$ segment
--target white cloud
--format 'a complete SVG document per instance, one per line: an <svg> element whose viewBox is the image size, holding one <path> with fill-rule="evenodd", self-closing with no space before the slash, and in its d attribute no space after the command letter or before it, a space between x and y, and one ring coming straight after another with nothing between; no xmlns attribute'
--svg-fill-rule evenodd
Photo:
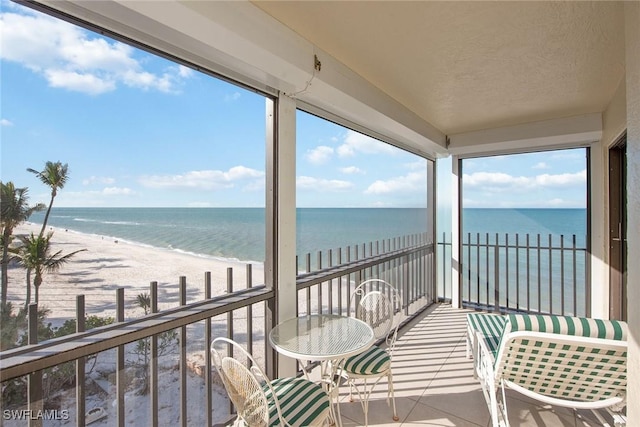
<svg viewBox="0 0 640 427"><path fill-rule="evenodd" d="M46 70L45 74L50 86L57 88L62 88L74 91L95 95L115 90L117 84L112 80L106 80L95 75L91 74L80 74L74 71L56 70Z"/></svg>
<svg viewBox="0 0 640 427"><path fill-rule="evenodd" d="M171 175L161 175L143 176L138 180L143 186L151 188L186 188L210 190L214 190L234 187L236 183L249 180L252 184L255 180L264 178L264 172L242 166L231 167L227 172L216 170L190 171L183 174Z"/></svg>
<svg viewBox="0 0 640 427"><path fill-rule="evenodd" d="M492 192L505 192L531 190L541 188L557 188L584 185L586 182L586 170L574 173L566 173L553 175L549 174L544 174L532 177L517 176L518 177L503 173L487 172L480 172L463 175L463 183L467 188L476 189Z"/></svg>
<svg viewBox="0 0 640 427"><path fill-rule="evenodd" d="M502 208L506 209L513 208L584 208L584 200L568 200L560 198L555 198L547 200L540 200L536 199L515 201L511 200L479 199L469 198L464 198L463 203L465 207L474 208Z"/></svg>
<svg viewBox="0 0 640 427"><path fill-rule="evenodd" d="M89 185L93 183L96 183L107 184L107 185L115 183L115 179L110 177L105 177L91 176L91 177L84 179L82 182L83 185Z"/></svg>
<svg viewBox="0 0 640 427"><path fill-rule="evenodd" d="M412 192L426 187L426 172L411 172L406 175L393 178L385 181L383 180L377 180L373 183L365 190L365 194L381 194L405 192Z"/></svg>
<svg viewBox="0 0 640 427"><path fill-rule="evenodd" d="M340 168L340 171L345 174L365 174L365 171L355 166L348 166L350 167L346 167Z"/></svg>
<svg viewBox="0 0 640 427"><path fill-rule="evenodd" d="M547 174L539 175L535 179L536 184L541 186L548 187L563 187L568 186L581 185L586 183L586 169L576 173L566 173L554 175Z"/></svg>
<svg viewBox="0 0 640 427"><path fill-rule="evenodd" d="M120 195L124 195L129 196L134 195L137 193L135 191L129 188L124 187L107 187L102 190L102 194L105 195L109 196Z"/></svg>
<svg viewBox="0 0 640 427"><path fill-rule="evenodd" d="M0 126L4 126L8 127L9 126L13 126L13 124L10 120L6 119L0 119Z"/></svg>
<svg viewBox="0 0 640 427"><path fill-rule="evenodd" d="M532 169L550 169L550 167L547 163L543 162L540 162L532 166Z"/></svg>
<svg viewBox="0 0 640 427"><path fill-rule="evenodd" d="M50 86L95 95L113 91L121 84L132 87L165 92L176 92L178 83L192 74L188 67L176 66L168 67L164 74L155 74L143 69L142 63L134 58L135 49L123 43L107 40L66 22L23 8L14 8L22 13L5 12L1 14L0 28L3 38L3 45L0 54L4 60L16 62L41 75L47 80Z"/></svg>
<svg viewBox="0 0 640 427"><path fill-rule="evenodd" d="M188 78L192 76L194 72L191 68L182 65L178 65L178 74L179 76L184 78Z"/></svg>
<svg viewBox="0 0 640 427"><path fill-rule="evenodd" d="M310 163L318 165L326 163L332 156L334 152L334 148L327 146L319 146L313 149L307 150L305 157Z"/></svg>
<svg viewBox="0 0 640 427"><path fill-rule="evenodd" d="M338 147L337 152L340 157L349 157L353 156L357 153L372 154L393 154L396 152L395 148L388 144L351 130L349 130L344 139L344 143Z"/></svg>
<svg viewBox="0 0 640 427"><path fill-rule="evenodd" d="M330 180L304 176L299 176L296 181L297 188L303 190L311 190L321 192L326 192L345 191L354 187L352 182L340 180Z"/></svg>

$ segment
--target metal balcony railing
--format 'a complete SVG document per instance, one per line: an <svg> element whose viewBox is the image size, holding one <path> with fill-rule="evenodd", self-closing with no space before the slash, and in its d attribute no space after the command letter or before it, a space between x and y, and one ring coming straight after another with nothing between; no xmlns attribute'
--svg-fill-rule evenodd
<svg viewBox="0 0 640 427"><path fill-rule="evenodd" d="M551 235L468 233L463 236L459 281L463 307L499 312L521 311L525 312L577 316L590 316L590 261L584 237L580 243L577 236ZM451 257L451 241L444 235L437 249L442 255L442 270L447 271ZM439 280L442 285L439 295L445 299L451 299L450 281L446 288L446 277Z"/></svg>
<svg viewBox="0 0 640 427"><path fill-rule="evenodd" d="M214 336L225 336L244 343L259 362L276 363L267 356L267 327L275 323L265 306L274 302L276 291L253 283L251 265L247 265L243 289L234 288L234 270L227 269L226 294L213 296L210 272L204 275L205 300L187 304L187 277L179 277L179 306L158 312L158 283L150 283L151 314L136 319L125 320L125 288L116 289L116 323L86 331L84 296L77 296L76 333L39 343L37 339L38 312L35 304L29 307L29 344L0 353L4 426L18 425L40 426L48 418L60 420L64 425L85 426L85 414L96 407L109 417L111 425L123 426L131 421L140 425L213 425L229 418L229 404L217 405L214 384L218 381L213 373L208 346ZM330 312L347 314L350 291L361 281L371 277L379 277L394 283L401 291L405 315L411 316L436 300L434 265L434 245L422 234L318 253L313 268L308 254L305 272L297 276L298 313ZM66 388L54 382L61 378L60 372L72 383ZM103 372L87 372L95 367L98 359ZM14 401L7 401L9 392Z"/></svg>

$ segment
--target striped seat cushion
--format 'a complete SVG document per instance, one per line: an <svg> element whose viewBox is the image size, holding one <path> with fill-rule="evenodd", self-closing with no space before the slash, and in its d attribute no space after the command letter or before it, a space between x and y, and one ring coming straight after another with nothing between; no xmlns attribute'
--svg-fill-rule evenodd
<svg viewBox="0 0 640 427"><path fill-rule="evenodd" d="M501 315L485 313L467 313L467 319L469 330L474 334L476 330L482 335L489 349L492 353L495 359L496 354L505 325L507 321L507 317ZM472 335L471 340L475 339Z"/></svg>
<svg viewBox="0 0 640 427"><path fill-rule="evenodd" d="M343 368L346 372L358 375L375 375L380 374L388 370L391 363L391 359L388 353L384 350L376 346L373 346L366 351L360 354L351 357L346 360Z"/></svg>
<svg viewBox="0 0 640 427"><path fill-rule="evenodd" d="M498 375L510 382L538 394L570 401L595 402L612 397L624 397L626 393L627 372L626 368L627 352L624 343L612 345L602 342L579 341L575 342L563 341L563 336L583 337L593 339L605 339L615 341L626 341L627 333L627 325L623 322L597 319L544 315L517 315L509 315L500 347L504 347L495 365ZM554 335L542 336L528 335L515 337L509 333L521 331L536 333L557 334L557 339Z"/></svg>
<svg viewBox="0 0 640 427"><path fill-rule="evenodd" d="M283 417L290 426L310 426L321 425L323 421L327 419L330 404L328 396L321 386L303 378L279 378L272 381L271 384L279 402ZM265 390L269 406L269 426L281 426L276 407L271 396L271 390L265 386Z"/></svg>
<svg viewBox="0 0 640 427"><path fill-rule="evenodd" d="M623 341L627 339L627 326L625 322L613 320L608 320L588 318L545 315L509 314L507 317L508 326L506 332L524 331L545 332L567 335L588 337Z"/></svg>

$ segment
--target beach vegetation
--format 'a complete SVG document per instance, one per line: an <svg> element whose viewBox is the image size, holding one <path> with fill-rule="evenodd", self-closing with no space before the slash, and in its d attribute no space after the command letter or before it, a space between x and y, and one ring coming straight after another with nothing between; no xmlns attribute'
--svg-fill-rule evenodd
<svg viewBox="0 0 640 427"><path fill-rule="evenodd" d="M7 302L0 305L0 321L2 326L0 329L0 351L4 351L16 347L21 332L24 331L26 324L26 312L22 310L15 311L12 302Z"/></svg>
<svg viewBox="0 0 640 427"><path fill-rule="evenodd" d="M0 215L2 231L0 238L2 249L1 280L1 293L0 304L4 307L7 302L8 282L8 269L11 259L9 256L9 249L12 244L14 239L13 232L16 227L27 220L34 212L43 210L47 207L41 203L31 206L28 203L28 188L17 188L12 181L6 182L0 182L0 207L1 211Z"/></svg>
<svg viewBox="0 0 640 427"><path fill-rule="evenodd" d="M55 162L47 161L43 170L39 171L31 168L27 168L27 171L35 174L40 181L51 189L51 198L44 218L42 227L39 236L43 238L54 200L59 189L62 189L69 179L69 171L68 164L63 164L59 161Z"/></svg>
<svg viewBox="0 0 640 427"><path fill-rule="evenodd" d="M143 338L136 342L132 352L136 356L135 367L137 371L136 376L142 384L138 393L142 395L147 394L149 390L149 367L151 356L151 338ZM162 333L158 335L157 350L157 356L159 357L177 352L178 340L178 333L174 330L170 330ZM142 293L137 295L136 300L137 305L144 310L145 316L151 313L151 299L149 293Z"/></svg>
<svg viewBox="0 0 640 427"><path fill-rule="evenodd" d="M0 313L2 325L1 332L1 346L0 351L3 351L28 344L29 338L27 330L28 323L25 309L14 310L12 303L8 302L0 307ZM54 367L45 369L43 377L43 390L46 396L54 396L60 391L65 390L75 385L75 362L67 362ZM48 308L40 307L37 314L37 341L40 342L64 336L76 332L76 319L68 319L59 327L54 327L51 322L45 321L50 312ZM26 378L23 377L4 383L2 391L2 407L9 407L14 406L21 407L26 401L27 385ZM94 328L108 325L114 322L114 317L92 315L85 317L85 329L89 330ZM97 362L97 354L87 356L86 363L91 364L86 371L91 373Z"/></svg>
<svg viewBox="0 0 640 427"><path fill-rule="evenodd" d="M52 253L50 242L54 232L50 232L45 236L36 236L32 233L29 235L20 237L22 244L15 252L19 263L26 269L26 284L27 288L25 304L25 309L30 304L31 296L31 287L32 283L31 278L33 272L33 284L35 293L34 303L39 303L39 290L45 274L56 272L77 253L87 250L82 249L63 255L61 250Z"/></svg>

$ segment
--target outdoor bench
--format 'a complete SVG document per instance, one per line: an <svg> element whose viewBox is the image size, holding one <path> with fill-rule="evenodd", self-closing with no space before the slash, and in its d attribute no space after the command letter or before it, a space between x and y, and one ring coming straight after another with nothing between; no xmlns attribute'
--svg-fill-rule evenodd
<svg viewBox="0 0 640 427"><path fill-rule="evenodd" d="M471 313L467 315L467 355L474 354L474 375L481 383L494 426L509 426L506 402L505 387L543 403L571 408L592 410L603 425L609 425L597 409L608 409L616 426L626 425L626 420L621 411L626 404L627 364L627 324L621 321L547 315L510 314L506 315Z"/></svg>

